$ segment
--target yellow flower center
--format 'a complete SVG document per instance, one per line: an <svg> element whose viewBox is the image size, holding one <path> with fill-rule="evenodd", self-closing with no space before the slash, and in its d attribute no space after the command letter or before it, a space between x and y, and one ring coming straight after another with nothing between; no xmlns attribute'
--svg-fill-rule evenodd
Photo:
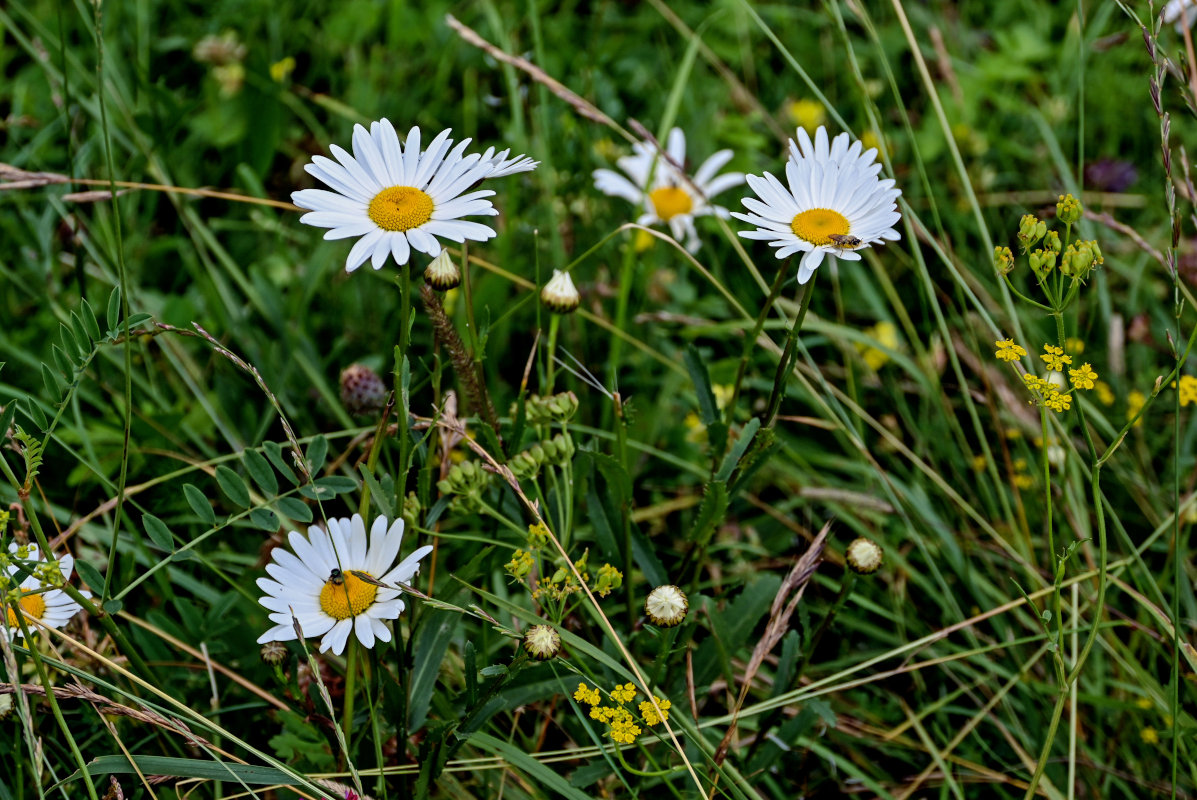
<svg viewBox="0 0 1197 800"><path fill-rule="evenodd" d="M320 594L320 604L323 611L338 621L360 614L370 607L374 602L378 591L376 586L360 579L348 571L330 578L323 587Z"/></svg>
<svg viewBox="0 0 1197 800"><path fill-rule="evenodd" d="M848 220L838 212L830 209L814 208L798 213L792 220L791 227L794 234L801 239L815 245L820 246L832 245L834 241L830 236L835 235L847 236L851 230Z"/></svg>
<svg viewBox="0 0 1197 800"><path fill-rule="evenodd" d="M676 216L689 213L692 209L692 200L686 191L678 187L667 186L653 190L649 195L657 217L663 221L667 221Z"/></svg>
<svg viewBox="0 0 1197 800"><path fill-rule="evenodd" d="M368 216L381 228L388 231L407 231L418 227L428 222L431 218L434 207L431 197L421 190L408 186L394 186L382 190L371 200L368 210Z"/></svg>
<svg viewBox="0 0 1197 800"><path fill-rule="evenodd" d="M26 615L33 618L40 619L44 616L46 609L46 604L42 594L38 593L25 593L18 599L18 604ZM18 628L19 624L15 610L10 606L6 607L8 627Z"/></svg>

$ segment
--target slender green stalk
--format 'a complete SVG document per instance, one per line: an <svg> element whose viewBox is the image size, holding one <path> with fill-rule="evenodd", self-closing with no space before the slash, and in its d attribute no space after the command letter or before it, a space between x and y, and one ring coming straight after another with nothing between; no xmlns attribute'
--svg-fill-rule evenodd
<svg viewBox="0 0 1197 800"><path fill-rule="evenodd" d="M410 399L405 382L410 380L410 359L408 355L410 347L411 309L411 286L410 265L400 268L400 276L398 281L400 296L400 327L398 344L394 352L394 379L395 395L398 399L397 428L397 435L399 447L399 460L395 484L396 500L395 509L402 509L405 496L411 449L411 439L409 431L410 419Z"/></svg>
<svg viewBox="0 0 1197 800"><path fill-rule="evenodd" d="M731 398L724 410L725 415L724 422L729 428L733 420L751 352L755 346L771 310L784 284L792 259L784 259L781 264L758 314L751 332L744 340L741 356L738 365Z"/></svg>
<svg viewBox="0 0 1197 800"><path fill-rule="evenodd" d="M618 290L618 294L614 324L617 330L626 331L627 315L631 290L635 272L636 257L634 238L625 243ZM618 388L618 375L621 362L623 343L622 338L616 337L611 344L611 349L608 365L608 378Z"/></svg>
<svg viewBox="0 0 1197 800"><path fill-rule="evenodd" d="M18 610L14 615L23 638L29 646L29 650L41 684L45 689L46 698L56 722L63 733L73 757L86 784L89 796L94 800L99 800L96 788L74 737L63 716L55 694L54 688L25 618L24 613Z"/></svg>
<svg viewBox="0 0 1197 800"><path fill-rule="evenodd" d="M790 327L785 345L779 362L762 427L769 428L775 420L784 394L785 388L791 369L798 336L808 310L817 274L817 269L802 290L799 311Z"/></svg>
<svg viewBox="0 0 1197 800"><path fill-rule="evenodd" d="M347 750L352 746L353 732L353 721L356 687L358 651L359 647L355 636L350 632L346 665L346 684L344 694L343 717L342 727L344 732Z"/></svg>

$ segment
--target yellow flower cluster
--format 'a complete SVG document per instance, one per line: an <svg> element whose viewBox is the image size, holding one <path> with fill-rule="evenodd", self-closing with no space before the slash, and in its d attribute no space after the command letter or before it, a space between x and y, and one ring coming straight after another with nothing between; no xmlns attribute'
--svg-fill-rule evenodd
<svg viewBox="0 0 1197 800"><path fill-rule="evenodd" d="M611 700L620 705L601 705L602 699L598 688L592 688L581 682L573 695L575 700L590 706L589 717L608 726L608 735L616 742L628 744L634 743L639 735L643 732L639 723L643 722L645 726L653 726L669 718L668 710L672 707L670 701L654 696L656 702L662 713L658 715L651 702L646 701L639 703L640 718L638 719L625 705L634 701L638 693L633 683L617 685L610 691Z"/></svg>
<svg viewBox="0 0 1197 800"><path fill-rule="evenodd" d="M1024 373L1022 377L1027 387L1034 397L1032 401L1058 412L1070 409L1072 399L1071 394L1062 393L1049 381L1038 377L1030 373Z"/></svg>
<svg viewBox="0 0 1197 800"><path fill-rule="evenodd" d="M1012 339L997 340L994 345L998 348L994 355L999 359L1007 362L1011 362L1027 355L1027 351L1023 348L1015 343Z"/></svg>
<svg viewBox="0 0 1197 800"><path fill-rule="evenodd" d="M1067 369L1073 391L1100 388L1104 386L1098 379L1098 375L1089 363L1083 363L1079 368L1071 369L1072 359L1061 347L1045 343L1040 358L1051 372L1062 372ZM1032 402L1059 412L1070 410L1073 397L1070 392L1061 391L1056 382L1030 373L1023 373L1022 378L1032 396ZM1012 362L1027 355L1027 351L1011 339L995 340L995 357L1003 361ZM1084 344L1075 340L1069 340L1070 350L1080 353ZM1197 379L1193 379L1193 400L1197 403Z"/></svg>
<svg viewBox="0 0 1197 800"><path fill-rule="evenodd" d="M1064 367L1072 363L1071 356L1065 355L1062 348L1048 344L1044 344L1044 352L1040 357L1044 362L1047 368L1054 371L1063 371Z"/></svg>
<svg viewBox="0 0 1197 800"><path fill-rule="evenodd" d="M644 720L647 725L652 726L657 724L663 720L667 720L671 706L671 702L654 695L654 699L661 711L661 715L659 717L654 708L652 703L648 701L644 701L639 704L639 709Z"/></svg>
<svg viewBox="0 0 1197 800"><path fill-rule="evenodd" d="M1182 407L1193 403L1197 403L1197 377L1185 375L1179 378L1179 402Z"/></svg>
<svg viewBox="0 0 1197 800"><path fill-rule="evenodd" d="M514 551L512 559L504 565L504 570L510 575L517 580L521 580L529 574L535 565L535 558L530 552L520 549Z"/></svg>

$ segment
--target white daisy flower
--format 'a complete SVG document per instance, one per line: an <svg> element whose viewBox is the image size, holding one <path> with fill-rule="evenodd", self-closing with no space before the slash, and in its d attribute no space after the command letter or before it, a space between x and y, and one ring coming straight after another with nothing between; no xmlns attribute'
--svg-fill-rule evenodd
<svg viewBox="0 0 1197 800"><path fill-rule="evenodd" d="M434 257L442 251L438 237L460 243L467 240L485 241L497 235L491 227L461 218L473 215L493 216L498 213L489 200L493 190L472 190L481 180L531 170L538 164L525 156L507 158L509 151L465 154L470 138L454 146L448 130L442 131L421 152L421 131L413 126L402 144L392 124L385 119L371 123L370 130L356 124L353 135L353 156L335 144L329 147L336 160L316 155L304 169L334 190L306 189L292 193L293 203L311 211L300 218L304 224L327 228L324 239L358 238L346 259L346 271L354 271L369 258L374 269L380 269L390 255L400 267L408 262L412 248Z"/></svg>
<svg viewBox="0 0 1197 800"><path fill-rule="evenodd" d="M667 224L674 239L680 242L685 238L685 248L693 253L701 246L694 223L694 217L710 215L728 218L728 209L710 203L710 198L744 182L745 176L741 173L716 174L734 157L731 150L720 150L711 156L699 167L690 180L686 180L675 164L684 167L686 155L685 135L680 128L673 128L669 133L665 150L670 159L661 158L653 144L640 141L633 145L634 155L618 159L617 164L631 179L609 169L600 169L593 172L596 188L606 194L623 198L636 205L644 207L645 211L636 221L640 225Z"/></svg>
<svg viewBox="0 0 1197 800"><path fill-rule="evenodd" d="M1191 27L1197 20L1197 3L1192 0L1169 0L1160 12L1161 22L1166 23L1175 23L1174 27L1178 33L1183 33L1185 26Z"/></svg>
<svg viewBox="0 0 1197 800"><path fill-rule="evenodd" d="M745 198L741 201L752 214L733 212L732 216L757 226L756 230L739 232L740 237L767 241L777 249L777 258L784 258L798 252L804 252L799 268L798 283L805 284L825 257L856 261L861 258L857 251L876 242L897 240L901 236L892 226L900 219L895 202L901 193L892 179L878 180L881 164L876 162L877 150L873 148L863 152L859 140L850 144L848 133L842 133L829 143L826 128L819 127L813 142L804 129L797 129L798 142L790 141L790 157L786 166L788 189L773 175L747 176L747 184L761 199Z"/></svg>
<svg viewBox="0 0 1197 800"><path fill-rule="evenodd" d="M20 594L15 605L19 607L26 617L26 624L31 633L39 628L31 619L49 628L62 628L82 607L68 595L37 576L37 572L44 568L42 560L36 543L20 547L14 542L9 545L9 553L21 560L23 569L29 573L19 585ZM16 608L11 604L6 606L6 626L10 641L21 635ZM70 580L73 569L73 557L68 554L57 560L57 565L64 581ZM7 568L10 583L16 577L18 570L17 564L10 564ZM89 598L91 593L82 592Z"/></svg>
<svg viewBox="0 0 1197 800"><path fill-rule="evenodd" d="M398 618L405 607L398 590L377 586L352 574L356 570L384 584L408 583L419 572L419 560L433 550L431 546L422 546L392 568L400 549L405 524L400 518L388 527L386 517L377 518L371 528L368 543L363 518L356 514L351 518L329 519L327 532L315 526L309 527L307 536L293 530L288 537L295 554L276 547L266 570L272 578L258 578L257 585L267 594L258 601L271 612L268 619L277 624L258 638L258 644L296 639L292 616L297 619L305 637L321 636L320 652L342 653L352 630L364 647L373 648L375 640L390 641L391 633L386 621Z"/></svg>

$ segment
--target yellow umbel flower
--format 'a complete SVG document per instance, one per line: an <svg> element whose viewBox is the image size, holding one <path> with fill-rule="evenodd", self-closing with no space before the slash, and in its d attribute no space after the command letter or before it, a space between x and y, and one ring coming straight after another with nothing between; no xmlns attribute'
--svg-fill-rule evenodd
<svg viewBox="0 0 1197 800"><path fill-rule="evenodd" d="M658 697L654 695L654 699L661 711L661 715L659 717L654 708L652 703L648 701L644 701L639 704L639 708L642 717L646 724L650 726L656 725L663 720L667 720L669 716L669 710L671 707L671 702Z"/></svg>
<svg viewBox="0 0 1197 800"><path fill-rule="evenodd" d="M1098 376L1089 363L1084 363L1079 369L1069 370L1069 375L1072 381L1074 388L1081 389L1093 389ZM1193 388L1197 389L1197 385Z"/></svg>
<svg viewBox="0 0 1197 800"><path fill-rule="evenodd" d="M597 688L592 689L584 683L579 683L578 687L573 696L576 701L595 706L602 701Z"/></svg>
<svg viewBox="0 0 1197 800"><path fill-rule="evenodd" d="M611 692L611 697L618 702L623 703L631 702L637 696L637 691L633 683L629 682L621 686L617 686Z"/></svg>
<svg viewBox="0 0 1197 800"><path fill-rule="evenodd" d="M1197 378L1188 375L1184 375L1179 380L1179 402L1182 407L1197 402Z"/></svg>
<svg viewBox="0 0 1197 800"><path fill-rule="evenodd" d="M1006 362L1011 362L1027 355L1027 351L1022 347L1018 345L1011 339L995 341L996 350L995 357Z"/></svg>
<svg viewBox="0 0 1197 800"><path fill-rule="evenodd" d="M1072 361L1070 356L1064 354L1063 349L1049 344L1044 344L1044 352L1040 357L1044 362L1047 368L1054 371L1063 371L1065 366L1071 365Z"/></svg>

